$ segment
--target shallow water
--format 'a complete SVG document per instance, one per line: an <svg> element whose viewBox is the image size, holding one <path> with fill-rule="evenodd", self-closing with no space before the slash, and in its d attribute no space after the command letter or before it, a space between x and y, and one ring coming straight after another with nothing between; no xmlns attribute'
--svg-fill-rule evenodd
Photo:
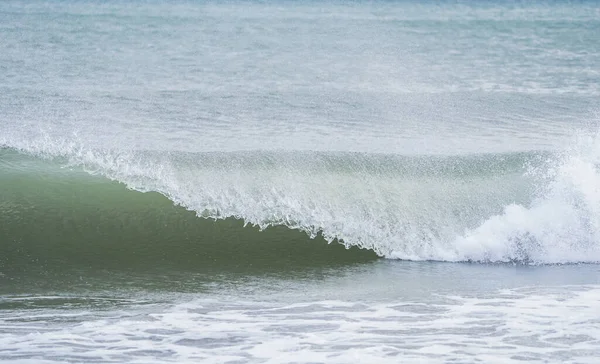
<svg viewBox="0 0 600 364"><path fill-rule="evenodd" d="M338 268L309 268L282 276L273 274L208 276L195 273L146 276L126 273L95 273L82 277L80 282L61 288L67 293L27 294L5 294L0 302L2 325L2 358L6 360L40 361L145 362L151 361L174 362L347 362L354 359L363 362L431 361L482 361L531 360L579 362L593 362L597 359L600 336L597 311L594 304L599 298L598 266L593 265L530 267L525 266L393 261L381 260Z"/></svg>

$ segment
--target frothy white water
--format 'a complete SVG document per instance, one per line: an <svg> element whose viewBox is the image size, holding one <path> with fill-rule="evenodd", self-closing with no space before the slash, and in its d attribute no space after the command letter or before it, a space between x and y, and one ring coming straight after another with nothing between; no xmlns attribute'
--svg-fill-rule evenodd
<svg viewBox="0 0 600 364"><path fill-rule="evenodd" d="M90 173L103 175L121 182L138 191L157 191L205 218L235 217L263 228L273 225L283 225L306 232L313 237L321 233L329 242L338 239L348 246L357 246L373 250L382 256L399 259L424 260L547 263L600 262L600 185L598 135L578 138L573 148L558 155L499 162L510 157L494 154L485 159L457 162L449 158L432 163L426 159L385 163L376 158L347 155L335 158L328 154L259 152L196 154L165 152L131 152L90 149L72 141L64 142L48 139L14 142L0 139L0 143L34 155L62 159L69 166L82 167Z"/></svg>
<svg viewBox="0 0 600 364"><path fill-rule="evenodd" d="M511 204L505 207L503 214L491 217L475 229L468 230L463 237L458 238L455 243L458 259L499 261L514 260L529 260L542 263L596 262L600 260L600 136L579 136L573 148L565 152L548 169L531 171L543 175L545 182L538 186L537 196L529 206Z"/></svg>
<svg viewBox="0 0 600 364"><path fill-rule="evenodd" d="M591 303L600 301L600 286L571 286L552 288L523 288L498 291L484 297L439 296L434 303L406 302L364 303L337 301L321 301L290 304L256 303L225 303L221 300L198 300L172 305L153 304L106 310L74 309L38 310L30 309L0 313L0 359L25 362L49 362L68 361L136 363L165 362L194 363L330 363L467 362L479 360L488 363L504 363L512 361L527 361L595 363L600 352L600 334L597 307Z"/></svg>

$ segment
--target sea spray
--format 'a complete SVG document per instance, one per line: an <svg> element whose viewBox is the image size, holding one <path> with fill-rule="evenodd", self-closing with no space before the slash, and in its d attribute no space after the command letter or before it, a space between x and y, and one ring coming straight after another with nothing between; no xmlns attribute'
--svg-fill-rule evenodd
<svg viewBox="0 0 600 364"><path fill-rule="evenodd" d="M537 187L537 192L530 204L526 206L514 203L505 207L503 214L490 217L477 228L469 230L455 241L456 253L455 260L494 261L520 261L540 263L600 262L600 134L580 134L569 149L559 154L549 163L543 164L544 168L533 168L529 174L538 175L540 183Z"/></svg>

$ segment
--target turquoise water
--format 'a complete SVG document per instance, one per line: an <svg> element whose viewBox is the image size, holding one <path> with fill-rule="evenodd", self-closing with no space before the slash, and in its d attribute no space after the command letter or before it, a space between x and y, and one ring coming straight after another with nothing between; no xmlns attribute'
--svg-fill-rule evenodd
<svg viewBox="0 0 600 364"><path fill-rule="evenodd" d="M598 131L600 87L600 9L594 1L376 2L302 1L298 2L134 1L11 1L0 2L0 361L27 363L74 362L304 363L495 362L527 361L595 363L600 353L597 306L600 293L600 135Z"/></svg>

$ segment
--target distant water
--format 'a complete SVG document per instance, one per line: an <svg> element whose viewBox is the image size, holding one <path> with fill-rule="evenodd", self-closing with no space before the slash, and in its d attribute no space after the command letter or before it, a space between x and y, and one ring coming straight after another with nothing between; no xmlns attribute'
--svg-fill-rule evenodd
<svg viewBox="0 0 600 364"><path fill-rule="evenodd" d="M595 363L600 355L600 264L600 5L592 1L376 2L298 1L249 2L183 1L8 1L0 2L0 360L12 362L394 363L403 362L487 362L527 361Z"/></svg>

